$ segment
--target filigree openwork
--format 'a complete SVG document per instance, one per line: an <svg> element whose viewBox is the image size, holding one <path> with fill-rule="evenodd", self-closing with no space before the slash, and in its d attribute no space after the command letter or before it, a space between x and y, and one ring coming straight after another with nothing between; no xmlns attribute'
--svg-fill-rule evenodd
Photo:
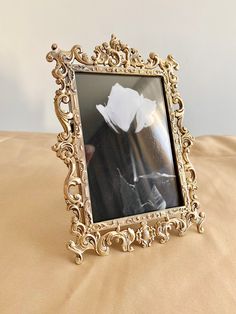
<svg viewBox="0 0 236 314"><path fill-rule="evenodd" d="M178 64L170 54L166 59L162 59L154 53L150 53L148 59L144 60L136 49L131 48L112 35L110 41L95 47L94 54L90 57L84 53L79 45L75 45L70 51L64 51L59 49L56 44L52 44L52 49L47 55L47 61L56 63L52 73L59 87L55 94L54 103L56 114L63 128L63 132L59 133L57 137L57 142L52 148L69 169L64 184L64 193L67 209L73 212L72 227L72 233L76 239L69 241L68 248L76 254L76 263L80 264L83 260L83 253L88 250L93 250L99 255L103 256L109 254L109 249L114 241L120 243L123 251L129 252L133 250L132 244L136 242L143 247L149 247L155 239L162 243L168 242L170 235L170 231L175 228L181 237L193 223L200 234L204 231L202 225L206 215L199 211L200 205L196 194L197 186L195 171L189 159L189 153L194 140L190 133L183 125L184 105L177 89L177 76ZM93 72L146 75L155 76L159 75L163 77L176 158L185 206L158 212L154 212L97 223L93 223L88 184L87 172L77 93L75 85L75 71Z"/></svg>

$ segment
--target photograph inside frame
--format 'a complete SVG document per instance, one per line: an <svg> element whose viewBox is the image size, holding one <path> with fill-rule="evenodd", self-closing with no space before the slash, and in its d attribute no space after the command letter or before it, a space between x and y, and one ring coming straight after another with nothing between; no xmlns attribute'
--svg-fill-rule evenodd
<svg viewBox="0 0 236 314"><path fill-rule="evenodd" d="M104 221L182 206L184 205L175 156L162 78L146 76L88 73L76 72L76 81L87 165L88 177L93 219L94 223Z"/></svg>

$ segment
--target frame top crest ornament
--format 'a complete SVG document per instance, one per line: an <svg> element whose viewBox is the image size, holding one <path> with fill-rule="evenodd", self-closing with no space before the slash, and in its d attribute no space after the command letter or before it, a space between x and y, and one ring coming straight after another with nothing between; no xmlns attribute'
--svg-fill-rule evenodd
<svg viewBox="0 0 236 314"><path fill-rule="evenodd" d="M143 247L149 247L156 238L162 244L169 240L171 229L176 229L180 236L184 234L192 224L196 225L199 233L203 233L204 229L202 225L205 218L204 212L199 211L200 205L196 194L197 186L195 171L189 159L189 152L194 140L190 133L183 125L184 104L177 89L177 77L176 72L179 67L172 55L168 55L166 59L162 59L152 51L146 61L142 58L137 49L131 48L126 44L122 43L115 35L111 35L111 40L95 47L94 54L90 57L82 51L81 45L74 45L70 51L60 50L56 44L52 44L52 49L46 56L47 61L57 63L51 73L59 86L55 94L54 103L56 114L63 128L63 132L59 133L57 137L57 142L52 148L69 169L64 184L64 193L67 209L73 212L71 231L76 239L69 241L67 246L75 255L77 265L83 262L83 253L88 250L93 250L99 255L109 255L109 248L115 239L121 243L122 250L130 252L134 249L132 245L135 241ZM89 192L87 171L82 130L75 78L75 74L80 72L131 75L159 76L163 78L166 99L176 159L184 202L184 206L172 208L164 211L158 211L95 223L93 221Z"/></svg>

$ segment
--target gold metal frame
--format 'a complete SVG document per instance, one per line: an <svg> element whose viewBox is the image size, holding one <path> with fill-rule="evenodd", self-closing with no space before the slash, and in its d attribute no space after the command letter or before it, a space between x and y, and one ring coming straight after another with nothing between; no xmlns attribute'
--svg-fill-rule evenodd
<svg viewBox="0 0 236 314"><path fill-rule="evenodd" d="M104 43L96 47L93 56L89 57L84 53L79 45L75 45L70 51L64 51L59 49L56 44L52 44L52 49L47 55L47 62L56 61L56 66L51 73L60 87L55 94L54 102L56 114L63 128L63 132L59 133L57 137L57 142L52 148L68 167L68 173L64 185L64 195L68 210L73 211L72 226L72 233L76 239L69 241L68 248L76 254L76 263L80 264L83 260L83 253L87 250L95 250L98 255L108 255L110 247L114 239L120 241L123 251L133 251L132 245L135 241L143 247L150 246L156 237L162 244L169 240L171 228L175 228L179 235L183 235L192 224L196 224L199 234L204 231L202 224L205 218L204 212L199 212L200 205L196 195L197 188L195 171L189 159L190 148L193 143L193 138L183 124L184 104L177 90L177 77L175 73L178 68L178 64L170 54L165 60L159 58L155 53L150 53L148 58L145 62L136 49L130 48L112 35L109 43ZM75 77L75 72L108 73L127 75L163 76L163 80L176 158L184 202L184 206L170 209L105 221L97 223L93 223L83 139ZM67 111L61 108L67 105Z"/></svg>

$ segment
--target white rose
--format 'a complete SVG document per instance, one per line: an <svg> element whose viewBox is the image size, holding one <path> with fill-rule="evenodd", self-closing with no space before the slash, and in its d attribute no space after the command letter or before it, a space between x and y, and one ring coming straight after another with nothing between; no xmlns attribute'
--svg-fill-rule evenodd
<svg viewBox="0 0 236 314"><path fill-rule="evenodd" d="M106 106L100 104L96 106L97 110L101 113L108 125L113 128L115 132L119 133L117 127L121 129L126 132L128 131L132 122L136 117L136 126L135 133L139 132L145 127L149 127L154 121L153 117L156 107L156 102L145 98L136 91L130 88L123 88L120 84L116 83L112 88L109 96L108 97L108 102Z"/></svg>

